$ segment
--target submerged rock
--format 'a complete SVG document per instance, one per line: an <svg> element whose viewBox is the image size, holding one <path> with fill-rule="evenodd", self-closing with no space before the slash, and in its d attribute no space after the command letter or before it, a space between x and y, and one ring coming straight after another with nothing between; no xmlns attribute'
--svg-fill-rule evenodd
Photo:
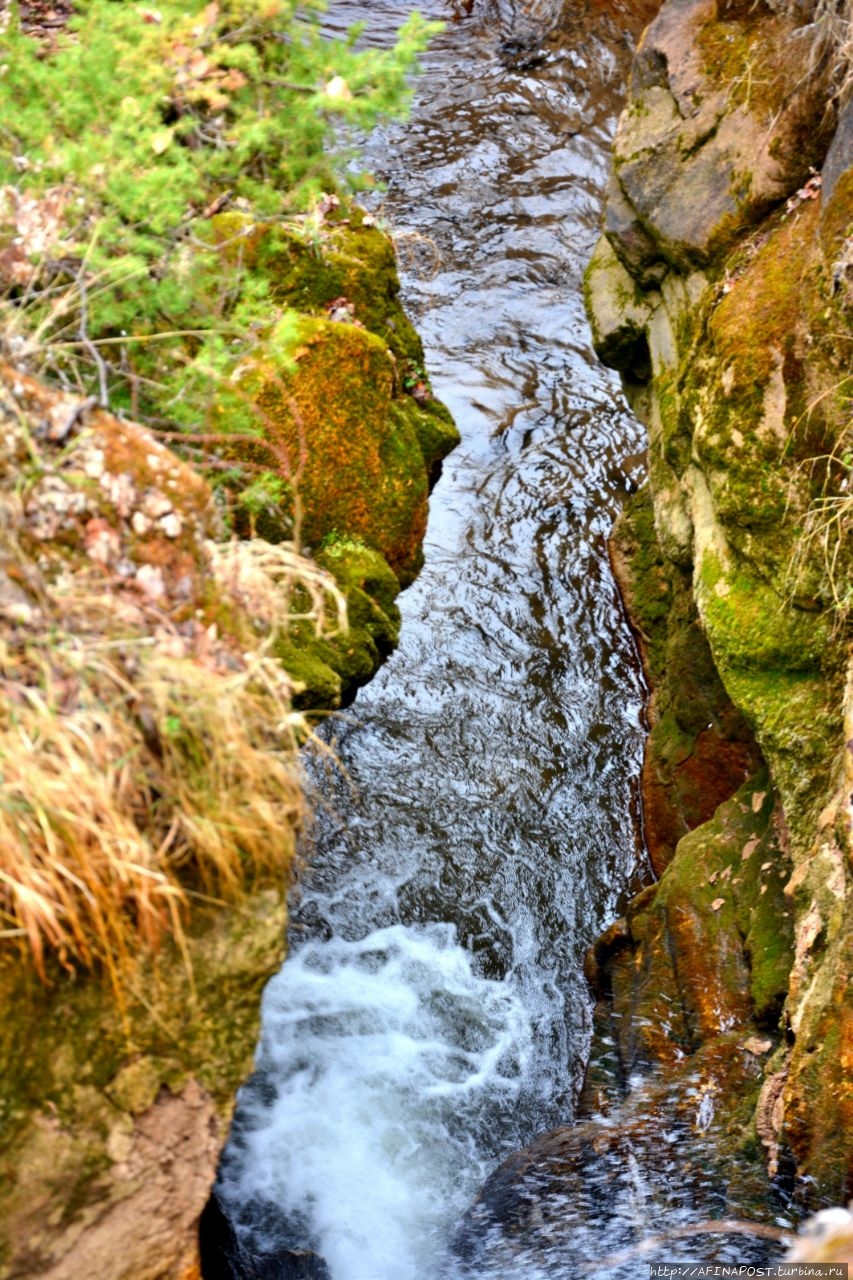
<svg viewBox="0 0 853 1280"><path fill-rule="evenodd" d="M486 1274L571 1274L574 1268L614 1266L627 1262L626 1275L635 1275L644 1240L672 1232L676 1239L688 1223L708 1225L707 1219L766 1216L772 1204L758 1166L746 1151L737 1155L737 1123L728 1108L732 1098L755 1089L759 1064L733 1034L674 1069L651 1075L616 1112L544 1134L507 1159L487 1180L456 1234L452 1248L464 1276ZM737 1242L736 1257L756 1262L768 1259L767 1240L743 1241ZM715 1260L721 1260L720 1241L714 1240Z"/></svg>
<svg viewBox="0 0 853 1280"><path fill-rule="evenodd" d="M280 1250L273 1254L256 1255L249 1253L241 1243L216 1194L212 1192L201 1215L199 1223L199 1255L203 1280L332 1280L328 1267L320 1255L308 1249Z"/></svg>

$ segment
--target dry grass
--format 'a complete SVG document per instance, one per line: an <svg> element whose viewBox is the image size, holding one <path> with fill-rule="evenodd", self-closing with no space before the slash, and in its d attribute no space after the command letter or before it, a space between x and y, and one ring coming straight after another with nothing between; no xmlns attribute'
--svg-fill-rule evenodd
<svg viewBox="0 0 853 1280"><path fill-rule="evenodd" d="M312 621L318 634L330 635L345 630L347 625L346 603L330 575L300 554L293 543L271 544L259 539L249 541L234 541L227 543L208 543L208 551L216 577L223 585L231 598L268 631L283 631L296 621Z"/></svg>
<svg viewBox="0 0 853 1280"><path fill-rule="evenodd" d="M819 593L826 605L832 609L838 626L845 626L853 606L853 579L851 575L850 544L853 527L853 493L821 496L813 501L805 517L803 530L797 542L788 575L788 588L792 599L802 593L805 585L816 581Z"/></svg>
<svg viewBox="0 0 853 1280"><path fill-rule="evenodd" d="M42 978L49 977L51 954L65 966L106 967L120 997L125 967L141 947L150 952L170 932L183 948L186 913L193 894L234 901L254 878L271 873L284 885L304 807L296 752L308 729L290 705L291 682L265 649L289 620L283 600L303 597L315 626L344 625L343 602L332 581L291 549L247 544L211 549L212 585L242 617L248 607L265 638L245 651L245 631L240 644L195 620L176 626L153 616L141 627L138 609L130 610L83 571L48 582L15 541L16 500L6 495L0 520L1 610L6 620L0 632L0 901L1 935L29 951ZM14 582L26 582L26 602L8 590ZM24 609L27 627L13 620Z"/></svg>
<svg viewBox="0 0 853 1280"><path fill-rule="evenodd" d="M837 441L830 452L800 462L794 470L791 504L794 508L794 487L803 484L820 490L805 507L802 519L802 531L797 539L787 573L786 586L788 597L792 602L799 596L814 598L833 611L836 627L846 628L853 606L853 458L853 426L848 426L839 432ZM830 396L835 396L848 384L846 380L829 388L809 406L808 415ZM847 396L846 409L849 418L851 403Z"/></svg>
<svg viewBox="0 0 853 1280"><path fill-rule="evenodd" d="M806 75L822 74L828 68L834 97L842 103L848 100L853 90L853 0L781 0L772 6L796 22L799 28L798 37L806 41L808 58Z"/></svg>

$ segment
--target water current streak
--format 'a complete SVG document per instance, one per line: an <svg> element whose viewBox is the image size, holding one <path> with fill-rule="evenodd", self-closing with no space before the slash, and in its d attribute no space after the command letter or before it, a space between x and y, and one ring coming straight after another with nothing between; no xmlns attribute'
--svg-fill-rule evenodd
<svg viewBox="0 0 853 1280"><path fill-rule="evenodd" d="M267 992L257 1078L243 1091L221 1190L253 1247L274 1249L285 1239L320 1250L336 1280L434 1280L457 1221L490 1167L537 1132L571 1120L589 1038L590 1001L582 973L583 950L611 917L641 866L629 815L640 761L642 688L606 559L604 540L623 496L640 472L641 435L591 351L581 292L582 268L592 248L628 47L606 12L525 14L524 57L507 45L506 21L461 3L427 56L411 122L377 132L367 143L366 162L389 186L380 211L397 234L407 301L424 339L433 387L455 414L463 438L433 496L424 573L401 600L404 617L401 648L331 732L348 776L317 774L324 797L310 863L292 912L291 958ZM368 41L386 42L405 14L402 4L337 1L328 18L337 31L363 18ZM452 15L454 7L434 0L422 7L430 17Z"/></svg>

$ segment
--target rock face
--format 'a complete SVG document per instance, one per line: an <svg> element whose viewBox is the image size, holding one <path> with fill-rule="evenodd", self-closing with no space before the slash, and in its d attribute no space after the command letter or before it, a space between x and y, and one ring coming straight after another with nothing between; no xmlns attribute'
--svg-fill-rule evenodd
<svg viewBox="0 0 853 1280"><path fill-rule="evenodd" d="M243 256L254 285L270 298L270 327L238 352L210 410L210 430L187 437L221 465L204 475L150 432L14 367L0 364L0 642L3 694L0 735L4 791L0 814L0 908L4 921L0 966L4 1015L0 1035L0 1278L199 1280L197 1225L209 1195L237 1089L250 1071L262 988L283 961L286 889L304 806L294 751L307 726L297 709L331 709L370 676L398 639L397 593L418 569L429 485L457 437L450 415L429 392L419 340L401 308L392 246L357 210L308 240L298 229L220 220L214 231ZM323 1278L322 1260L296 1252L275 1274ZM311 546L310 561L286 541L296 532ZM24 854L10 880L7 841ZM263 501L247 495L251 479L263 474ZM281 331L274 322L285 305L295 309ZM228 1257L214 1247L207 1275ZM226 471L227 486L215 494L213 481Z"/></svg>
<svg viewBox="0 0 853 1280"><path fill-rule="evenodd" d="M850 349L853 327L849 282L853 200L850 106L839 115L830 94L831 60L807 57L809 33L783 14L758 6L720 5L706 0L668 0L643 37L635 59L630 100L617 131L604 230L587 272L587 298L598 354L621 372L628 399L649 429L649 491L633 500L614 531L612 554L654 689L644 781L648 838L659 883L644 892L596 948L592 969L614 1030L623 1075L702 1053L733 1028L760 1050L743 1143L762 1150L771 1176L793 1162L803 1201L842 1200L853 1194L853 906L851 838L850 525Z"/></svg>
<svg viewBox="0 0 853 1280"><path fill-rule="evenodd" d="M99 1276L130 1280L192 1280L197 1276L196 1227L211 1187L235 1092L250 1068L261 990L280 965L285 914L279 894L259 892L247 899L241 912L198 915L189 943L194 973L191 981L182 956L165 947L158 962L140 960L123 1017L105 981L57 981L48 989L14 957L6 957L0 968L5 1015L0 1043L4 1093L0 1178L2 1185L2 1276L11 1278Z"/></svg>
<svg viewBox="0 0 853 1280"><path fill-rule="evenodd" d="M420 340L399 302L399 285L392 243L359 208L332 203L325 213L305 220L305 226L257 224L241 213L220 214L212 220L211 234L225 260L237 259L277 307L287 307L294 320L279 337L276 329L253 350L239 352L213 415L232 437L226 453L240 467L270 469L280 487L275 502L252 514L251 523L262 536L295 538L309 547L340 582L347 597L351 626L345 638L317 644L309 629L297 627L279 656L304 687L296 702L308 708L335 706L352 695L396 643L399 620L394 598L420 569L429 490L458 434L449 412L430 392ZM238 499L236 518L244 533L247 516Z"/></svg>
<svg viewBox="0 0 853 1280"><path fill-rule="evenodd" d="M667 0L639 43L628 102L616 132L603 229L586 274L587 305L599 356L620 371L628 400L648 429L649 484L629 501L610 541L611 556L652 689L643 777L644 826L656 878L591 948L586 971L597 999L592 1054L576 1126L540 1136L496 1170L466 1216L454 1247L473 1276L486 1264L514 1271L616 1262L600 1258L601 1216L630 1266L647 1236L689 1216L770 1218L776 1183L806 1206L853 1196L853 678L850 672L849 612L853 590L849 496L853 238L853 115L831 98L833 63L781 7L710 0Z"/></svg>

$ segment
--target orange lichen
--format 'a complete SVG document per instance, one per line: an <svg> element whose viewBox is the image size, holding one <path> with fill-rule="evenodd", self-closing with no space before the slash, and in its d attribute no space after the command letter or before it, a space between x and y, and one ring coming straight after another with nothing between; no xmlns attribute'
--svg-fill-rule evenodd
<svg viewBox="0 0 853 1280"><path fill-rule="evenodd" d="M392 414L393 366L385 342L359 327L316 319L303 321L295 373L283 373L270 361L243 365L239 371L242 393L255 408L263 437L257 447L234 444L235 458L247 449L276 469L287 485L291 519L301 510L301 538L314 547L333 531L358 539L381 553L395 572L408 581L417 567L427 514L428 475L415 433L408 421Z"/></svg>

